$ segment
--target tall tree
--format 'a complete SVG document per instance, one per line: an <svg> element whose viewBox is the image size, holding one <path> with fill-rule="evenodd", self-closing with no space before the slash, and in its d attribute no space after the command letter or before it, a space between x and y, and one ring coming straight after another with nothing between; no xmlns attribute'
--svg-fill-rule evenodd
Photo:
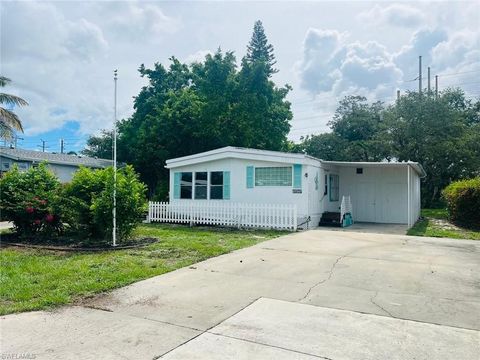
<svg viewBox="0 0 480 360"><path fill-rule="evenodd" d="M401 161L418 161L424 166L427 176L423 183L422 192L424 205L432 206L438 203L441 190L452 181L480 175L480 145L479 104L466 99L464 92L459 89L446 89L436 98L432 96L422 96L415 92L410 92L403 96L384 113L389 128L388 135L391 139L392 147L392 156Z"/></svg>
<svg viewBox="0 0 480 360"><path fill-rule="evenodd" d="M23 127L21 121L17 115L11 110L7 109L3 106L0 106L0 137L6 139L11 139L13 136L15 131L19 131L23 132ZM24 106L28 105L27 101L21 98L14 95L4 93L0 93L0 104L8 106ZM10 79L0 75L0 87L4 87L12 81Z"/></svg>
<svg viewBox="0 0 480 360"><path fill-rule="evenodd" d="M106 130L102 130L100 135L96 136L94 135L90 136L86 144L86 148L81 151L82 154L88 156L92 157L96 157L106 159L112 159L113 156L112 151L113 142L112 131Z"/></svg>
<svg viewBox="0 0 480 360"><path fill-rule="evenodd" d="M174 57L170 58L170 65L166 67L159 63L155 64L153 69L147 69L143 65L139 68L140 76L148 78L148 83L134 99L134 112L131 118L120 121L118 129L118 160L132 164L149 188L149 196L164 200L168 187L168 171L163 167L167 159L210 150L228 145L276 150L284 149L288 145L287 136L290 127L289 121L292 117L289 102L285 100L290 86L278 87L269 78L269 64L260 59L250 62L244 59L240 71L237 70L236 59L232 52L223 53L219 48L216 53L207 55L204 60L190 65L184 64ZM86 151L90 155L99 154L110 140L106 133L99 138L92 138Z"/></svg>
<svg viewBox="0 0 480 360"><path fill-rule="evenodd" d="M268 78L275 73L279 71L273 67L276 63L273 45L269 44L262 22L259 20L257 20L254 25L253 33L250 41L247 47L247 53L244 59L244 61L250 64L255 63L263 62L266 66L266 74Z"/></svg>

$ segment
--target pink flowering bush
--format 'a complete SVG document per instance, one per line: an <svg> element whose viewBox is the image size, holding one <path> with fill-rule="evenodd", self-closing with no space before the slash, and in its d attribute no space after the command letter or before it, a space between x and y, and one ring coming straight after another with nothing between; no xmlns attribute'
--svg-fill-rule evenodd
<svg viewBox="0 0 480 360"><path fill-rule="evenodd" d="M45 236L49 237L60 234L63 230L62 217L63 210L61 192L62 188L60 183L53 173L50 172L45 164L41 164L37 167L31 167L28 171L22 172L15 166L0 179L0 188L1 192L0 203L0 207L2 214L2 219L8 220L13 222L16 232L23 237L32 237Z"/></svg>

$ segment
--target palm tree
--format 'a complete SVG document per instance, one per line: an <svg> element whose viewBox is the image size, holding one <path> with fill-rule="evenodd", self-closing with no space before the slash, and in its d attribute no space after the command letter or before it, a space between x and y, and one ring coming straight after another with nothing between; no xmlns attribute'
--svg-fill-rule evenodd
<svg viewBox="0 0 480 360"><path fill-rule="evenodd" d="M12 139L15 130L23 132L23 127L21 121L16 114L0 105L0 137L6 139ZM0 93L0 104L4 105L3 104L11 106L24 106L28 105L27 101L17 96L3 93ZM12 81L8 78L0 75L0 87L4 87Z"/></svg>

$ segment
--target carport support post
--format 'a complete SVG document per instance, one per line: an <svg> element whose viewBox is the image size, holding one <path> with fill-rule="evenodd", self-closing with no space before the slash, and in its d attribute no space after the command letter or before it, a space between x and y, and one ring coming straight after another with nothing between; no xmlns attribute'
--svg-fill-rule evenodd
<svg viewBox="0 0 480 360"><path fill-rule="evenodd" d="M411 223L410 208L411 208L410 203L411 202L410 195L410 166L411 165L407 164L407 224L409 229L411 227Z"/></svg>

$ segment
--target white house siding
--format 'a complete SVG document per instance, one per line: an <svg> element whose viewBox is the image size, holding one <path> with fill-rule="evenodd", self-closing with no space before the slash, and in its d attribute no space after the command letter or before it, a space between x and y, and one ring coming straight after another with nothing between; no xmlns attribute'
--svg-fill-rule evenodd
<svg viewBox="0 0 480 360"><path fill-rule="evenodd" d="M310 221L309 227L313 226L317 226L320 220L323 211L322 200L324 190L323 169L321 169L320 164L316 166L314 165L307 165L305 170L303 172L308 174L308 177L302 179L302 185L304 185L303 180L307 184L308 188L306 189L308 194L308 213L311 218L311 223ZM318 179L318 185L316 182L316 176Z"/></svg>
<svg viewBox="0 0 480 360"><path fill-rule="evenodd" d="M356 174L356 167L340 167L340 196L346 196L350 195L353 207L353 216L355 221L364 222L390 223L407 224L408 220L407 213L407 166L397 167L371 167L358 165L363 169L363 174ZM416 173L411 168L411 174Z"/></svg>
<svg viewBox="0 0 480 360"><path fill-rule="evenodd" d="M321 207L322 211L335 212L339 212L341 204L341 199L342 195L341 191L342 187L342 177L340 174L339 167L329 164L322 164L323 169L322 180L322 184L325 184L325 175L327 175L327 185L328 193L323 197L323 190L322 195ZM339 188L340 188L339 199L338 201L330 201L330 195L331 191L329 177L331 174L335 175L339 175L339 183L340 181Z"/></svg>
<svg viewBox="0 0 480 360"><path fill-rule="evenodd" d="M313 169L308 168L308 165L302 164L302 193L293 193L293 186L255 186L252 188L247 188L246 177L247 166L262 167L270 167L293 166L293 163L263 161L244 159L240 159L224 158L226 159L216 160L195 164L177 167L170 169L170 182L169 195L170 201L196 201L187 199L174 199L173 193L174 189L174 173L179 172L201 172L224 171L230 171L230 200L208 200L211 201L226 201L246 203L281 204L296 204L299 218L305 217L309 215L308 203L309 188L310 190L309 182L314 182ZM308 178L305 177L305 172L308 172Z"/></svg>
<svg viewBox="0 0 480 360"><path fill-rule="evenodd" d="M420 216L421 208L420 180L418 173L414 169L410 167L410 194L409 192L410 200L410 227L417 221ZM408 172L407 175L408 177Z"/></svg>

